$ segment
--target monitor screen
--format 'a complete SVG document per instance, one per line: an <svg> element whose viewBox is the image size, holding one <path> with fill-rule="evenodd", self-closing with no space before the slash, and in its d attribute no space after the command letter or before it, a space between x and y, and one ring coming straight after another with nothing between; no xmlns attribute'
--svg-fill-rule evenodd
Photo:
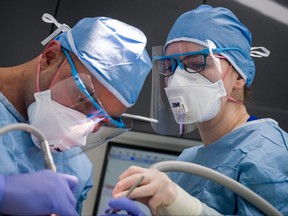
<svg viewBox="0 0 288 216"><path fill-rule="evenodd" d="M149 147L130 145L114 142L108 142L101 174L96 197L93 214L94 216L98 215L103 214L105 210L108 206L108 202L112 197L112 191L114 187L117 182L119 175L125 170L132 165L135 165L143 167L149 167L153 164L157 162L171 160L175 160L179 154L179 151L166 150ZM148 208L144 205L138 202L137 202L142 211L147 215L151 214Z"/></svg>

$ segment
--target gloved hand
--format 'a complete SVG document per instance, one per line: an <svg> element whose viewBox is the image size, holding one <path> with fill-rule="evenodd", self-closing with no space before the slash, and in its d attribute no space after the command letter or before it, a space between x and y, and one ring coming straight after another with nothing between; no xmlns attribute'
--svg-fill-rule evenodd
<svg viewBox="0 0 288 216"><path fill-rule="evenodd" d="M108 204L110 208L108 208L105 210L105 214L102 216L114 216L118 215L125 216L123 215L136 216L143 216L145 215L141 210L137 204L132 200L126 197L123 197L119 198L115 198L110 200ZM123 210L127 212L127 214L122 213L118 214L116 213L121 210Z"/></svg>
<svg viewBox="0 0 288 216"><path fill-rule="evenodd" d="M145 177L140 186L136 187L133 191L128 198L135 199L148 206L152 215L158 215L160 208L164 206L169 206L177 197L177 186L166 174L155 169L149 169L141 167L136 166L132 166L124 171L119 177L119 181L115 186L112 192L113 197L117 198L122 196L126 194L127 192L140 177L143 176ZM185 204L188 202L184 202Z"/></svg>
<svg viewBox="0 0 288 216"><path fill-rule="evenodd" d="M115 186L113 190L112 195L115 197L123 196L140 177L143 176L146 178L141 182L141 185L134 189L132 193L128 196L132 199L136 199L141 202L149 206L150 211L152 215L200 215L202 210L202 203L197 199L189 194L181 188L169 178L166 174L155 169L149 169L141 167L135 166L131 166L119 176L119 182Z"/></svg>
<svg viewBox="0 0 288 216"><path fill-rule="evenodd" d="M0 183L0 212L10 215L48 215L52 214L63 215L78 215L76 209L76 200L72 192L75 188L79 180L74 176L57 173L50 170L43 170L34 173L30 173L8 176L1 176ZM4 196L1 196L2 192Z"/></svg>

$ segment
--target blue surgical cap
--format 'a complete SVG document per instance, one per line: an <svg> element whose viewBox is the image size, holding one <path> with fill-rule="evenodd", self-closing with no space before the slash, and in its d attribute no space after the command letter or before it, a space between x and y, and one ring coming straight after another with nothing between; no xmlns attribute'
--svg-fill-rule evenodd
<svg viewBox="0 0 288 216"><path fill-rule="evenodd" d="M152 66L151 61L145 49L147 39L141 30L120 21L106 17L96 17L94 18L85 18L81 20L71 29L66 32L60 34L54 39L59 41L64 48L74 53L91 73L126 107L131 107L136 101L146 78Z"/></svg>
<svg viewBox="0 0 288 216"><path fill-rule="evenodd" d="M255 69L254 60L250 57L250 53L252 40L252 36L250 32L236 17L231 11L225 8L221 7L214 8L208 5L202 5L197 8L181 15L174 24L168 35L165 47L169 44L176 41L187 41L196 43L206 47L208 46L207 41L208 40L212 41L219 48L238 47L241 51L241 52L234 50L225 51L221 54L227 58L228 60L244 79L248 88L251 84L255 75Z"/></svg>

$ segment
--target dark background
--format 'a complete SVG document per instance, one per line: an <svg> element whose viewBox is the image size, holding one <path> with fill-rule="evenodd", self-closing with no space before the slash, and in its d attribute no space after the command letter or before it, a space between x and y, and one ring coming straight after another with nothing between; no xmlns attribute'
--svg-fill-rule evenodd
<svg viewBox="0 0 288 216"><path fill-rule="evenodd" d="M31 0L27 1L17 0L11 0L7 1L0 1L1 34L0 47L1 67L7 66L11 66L23 63L39 54L43 48L40 42L50 34L54 27L50 24L44 23L41 18L44 12L50 13L55 16L59 23L65 23L71 27L79 20L84 17L107 16L121 20L137 27L145 33L148 39L147 50L150 55L152 46L161 45L164 43L169 30L178 16L184 12L195 8L204 2L200 0L100 0ZM284 130L288 131L288 93L287 89L288 73L288 13L286 10L286 18L281 18L280 22L268 16L265 10L257 10L261 6L271 11L273 15L281 15L281 9L288 9L288 1L284 0L273 1L279 4L280 8L274 9L264 1L249 0L260 4L255 6L256 10L243 4L250 1L242 0L242 5L234 0L207 0L206 3L215 6L223 6L228 8L251 30L253 37L253 46L264 46L271 51L270 58L255 58L256 70L256 76L251 89L251 100L248 105L248 109L250 113L262 118L267 117L275 119ZM128 113L146 116L149 117L151 92L151 73L147 79L141 92L139 99L134 107L129 109ZM150 124L146 122L134 121L134 125L133 130L143 132L154 133ZM185 136L188 138L199 139L198 131L195 131Z"/></svg>

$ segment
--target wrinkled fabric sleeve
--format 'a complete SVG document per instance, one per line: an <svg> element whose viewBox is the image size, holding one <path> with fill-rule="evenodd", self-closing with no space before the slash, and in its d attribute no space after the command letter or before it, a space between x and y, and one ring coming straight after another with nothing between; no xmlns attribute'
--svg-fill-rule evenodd
<svg viewBox="0 0 288 216"><path fill-rule="evenodd" d="M5 176L4 175L0 175L0 207L3 199L4 194L5 182Z"/></svg>
<svg viewBox="0 0 288 216"><path fill-rule="evenodd" d="M93 184L92 171L91 174L82 192L81 196L78 201L77 204L77 205L76 209L79 214L80 215L81 215L83 204L83 203L87 198L88 193L91 188L93 187Z"/></svg>
<svg viewBox="0 0 288 216"><path fill-rule="evenodd" d="M270 183L258 185L254 188L250 188L266 200L279 211L284 215L288 215L288 208L287 204L288 196L287 190L288 186L288 181L284 182L278 183ZM237 201L238 205L239 211L238 209L237 215L264 215L264 213L259 211L259 210L247 201L239 197L238 202Z"/></svg>
<svg viewBox="0 0 288 216"><path fill-rule="evenodd" d="M288 204L287 206L288 195L287 191L288 185L288 168L287 166L288 162L287 139L288 137L286 133L279 129L275 132L271 134L260 132L259 141L261 137L262 148L261 149L248 152L246 157L241 163L239 179L239 182L247 187L259 195L266 200L279 211L284 215L288 215ZM238 209L237 215L255 215L264 214L249 203L241 198L237 199ZM281 132L278 135L277 132Z"/></svg>

